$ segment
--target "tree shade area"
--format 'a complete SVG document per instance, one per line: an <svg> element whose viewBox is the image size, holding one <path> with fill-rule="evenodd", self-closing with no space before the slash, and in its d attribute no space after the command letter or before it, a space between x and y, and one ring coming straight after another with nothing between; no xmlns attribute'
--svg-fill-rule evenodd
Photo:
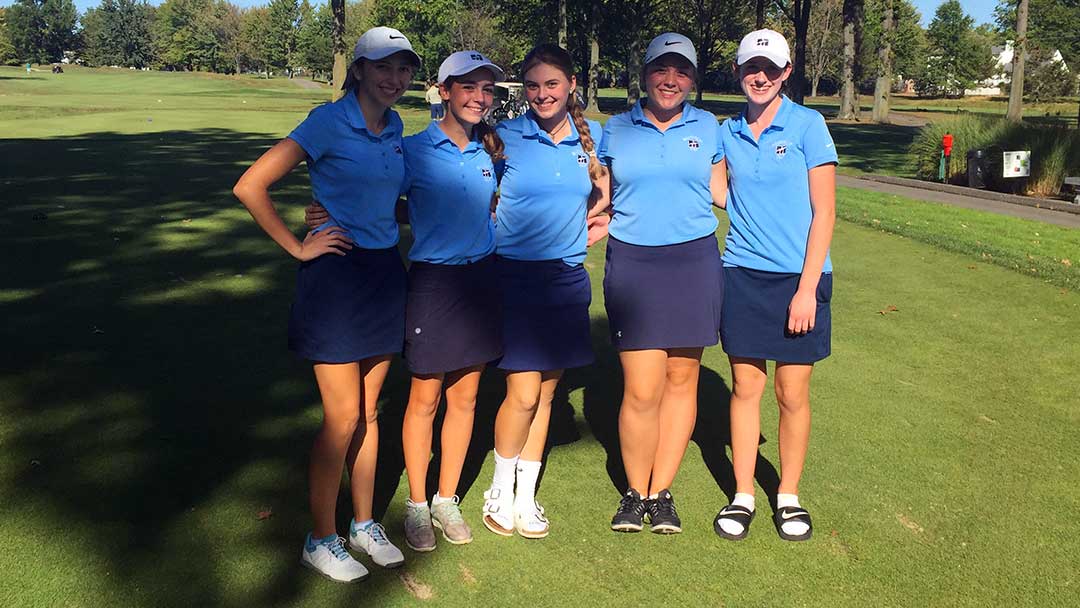
<svg viewBox="0 0 1080 608"><path fill-rule="evenodd" d="M375 25L390 25L409 35L423 61L419 78L433 77L442 58L460 48L478 48L511 71L527 49L539 41L564 41L580 65L582 86L626 88L628 101L638 97L641 54L649 39L665 30L688 34L698 50L700 91L738 92L731 65L739 38L759 25L782 31L792 44L793 72L787 91L794 99L820 94L868 94L890 82L892 90L914 90L926 97L959 97L995 73L995 49L1015 38L1017 0L999 0L993 24L976 25L957 0L944 0L923 29L922 16L910 0L790 0L750 3L727 0L592 0L573 2L562 0L371 0L343 3L343 44L347 50L364 30ZM72 61L91 66L295 76L331 79L335 16L330 4L301 0L271 0L265 5L242 8L226 0L166 0L155 7L144 0L106 0L80 14L71 0L18 0L0 11L0 62L10 65ZM1080 4L1075 0L1031 0L1030 27L1025 37L1030 78L1025 79L1024 95L1040 100L1075 94L1080 62ZM850 106L844 114L858 119L858 108Z"/></svg>

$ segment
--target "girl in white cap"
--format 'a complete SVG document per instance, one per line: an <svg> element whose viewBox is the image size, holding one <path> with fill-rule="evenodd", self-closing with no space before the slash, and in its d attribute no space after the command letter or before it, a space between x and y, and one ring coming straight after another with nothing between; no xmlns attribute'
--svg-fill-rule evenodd
<svg viewBox="0 0 1080 608"><path fill-rule="evenodd" d="M348 465L354 511L347 544L384 567L400 566L405 558L388 539L382 526L373 520L372 505L378 444L377 401L393 355L402 349L405 317L406 275L397 249L398 231L394 209L405 176L401 119L390 107L404 94L420 61L406 37L392 28L378 27L361 35L343 87L348 93L335 103L319 106L287 137L261 156L239 179L233 191L271 238L301 263L289 326L289 348L312 362L323 405L323 421L311 451L309 474L311 508L314 524L301 553L302 564L333 580L348 583L368 577L368 570L351 556L336 529L335 509L343 466ZM299 241L279 218L268 189L306 160L314 195L328 210L330 219Z"/></svg>
<svg viewBox="0 0 1080 608"><path fill-rule="evenodd" d="M603 287L612 343L618 351L624 374L624 390L619 416L619 442L628 485L610 525L614 531L640 532L647 512L651 531L658 533L682 532L671 489L696 421L699 369L703 348L717 343L722 294L722 270L715 232L718 223L713 211L712 183L718 175L722 153L719 143L719 125L714 115L685 101L695 85L697 58L692 42L681 34L665 33L652 40L646 50L643 75L648 99L606 122L597 157L610 170L607 184L612 212ZM589 215L600 218L609 197L605 194Z"/></svg>
<svg viewBox="0 0 1080 608"><path fill-rule="evenodd" d="M725 121L721 131L730 196L725 205L731 222L723 255L725 295L720 336L732 367L733 383L730 410L733 466L737 489L733 502L719 512L713 526L719 536L736 541L745 537L755 512L754 475L760 430L759 403L767 382L767 360L775 361L775 391L780 410L779 443L781 474L774 525L783 540L808 540L812 533L810 515L799 503L798 488L808 446L810 427L810 382L814 363L830 354L832 269L828 253L835 220L835 169L838 157L822 115L793 102L781 93L791 70L789 47L782 35L769 29L747 34L741 41L733 67L746 97L746 108L736 117Z"/></svg>

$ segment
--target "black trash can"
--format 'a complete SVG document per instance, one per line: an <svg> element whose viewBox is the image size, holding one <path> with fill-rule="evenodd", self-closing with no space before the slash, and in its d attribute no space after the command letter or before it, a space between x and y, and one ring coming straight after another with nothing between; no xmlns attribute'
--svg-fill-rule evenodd
<svg viewBox="0 0 1080 608"><path fill-rule="evenodd" d="M973 149L967 151L966 156L967 182L967 186L972 188L985 189L987 185L987 180L989 168L989 161L987 151L983 149Z"/></svg>

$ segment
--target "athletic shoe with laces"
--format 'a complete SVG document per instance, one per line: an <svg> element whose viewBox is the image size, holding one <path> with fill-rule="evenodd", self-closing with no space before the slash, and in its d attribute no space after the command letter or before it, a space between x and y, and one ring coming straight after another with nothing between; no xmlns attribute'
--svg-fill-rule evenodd
<svg viewBox="0 0 1080 608"><path fill-rule="evenodd" d="M432 525L431 511L427 505L418 506L411 503L407 503L404 526L405 530L406 545L411 549L418 552L429 552L434 550L436 546L436 539Z"/></svg>
<svg viewBox="0 0 1080 608"><path fill-rule="evenodd" d="M501 488L493 487L483 493L485 500L482 512L482 521L485 527L495 534L502 536L512 536L514 532L514 497L512 492L508 492Z"/></svg>
<svg viewBox="0 0 1080 608"><path fill-rule="evenodd" d="M626 532L638 532L642 530L643 524L643 518L645 511L645 505L640 495L634 489L628 489L620 501L619 506L611 522L611 529L615 531Z"/></svg>
<svg viewBox="0 0 1080 608"><path fill-rule="evenodd" d="M672 494L666 489L658 493L657 498L645 500L645 505L650 524L650 530L655 533L664 534L682 533L681 521L677 513Z"/></svg>
<svg viewBox="0 0 1080 608"><path fill-rule="evenodd" d="M350 555L346 548L344 538L335 536L330 540L316 542L309 533L302 550L301 561L302 565L333 581L347 583L358 582L368 577L369 573L367 569Z"/></svg>
<svg viewBox="0 0 1080 608"><path fill-rule="evenodd" d="M404 562L404 557L401 551L391 543L386 534L384 527L377 521L363 527L357 526L356 520L351 520L350 525L350 531L349 544L352 549L362 552L370 556L375 564L387 568L395 568L401 566Z"/></svg>
<svg viewBox="0 0 1080 608"><path fill-rule="evenodd" d="M452 544L466 544L472 542L472 535L470 527L466 524L460 510L458 496L456 495L446 500L436 503L432 501L431 512L431 520L433 525L442 531L445 539Z"/></svg>

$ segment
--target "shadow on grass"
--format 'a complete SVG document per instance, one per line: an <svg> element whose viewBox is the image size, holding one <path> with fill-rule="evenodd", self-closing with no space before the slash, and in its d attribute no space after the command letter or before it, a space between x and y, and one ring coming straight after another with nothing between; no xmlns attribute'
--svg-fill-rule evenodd
<svg viewBox="0 0 1080 608"><path fill-rule="evenodd" d="M842 166L870 173L881 173L900 176L914 176L914 164L909 153L909 147L921 129L915 127L866 123L829 123L829 130L833 137Z"/></svg>

